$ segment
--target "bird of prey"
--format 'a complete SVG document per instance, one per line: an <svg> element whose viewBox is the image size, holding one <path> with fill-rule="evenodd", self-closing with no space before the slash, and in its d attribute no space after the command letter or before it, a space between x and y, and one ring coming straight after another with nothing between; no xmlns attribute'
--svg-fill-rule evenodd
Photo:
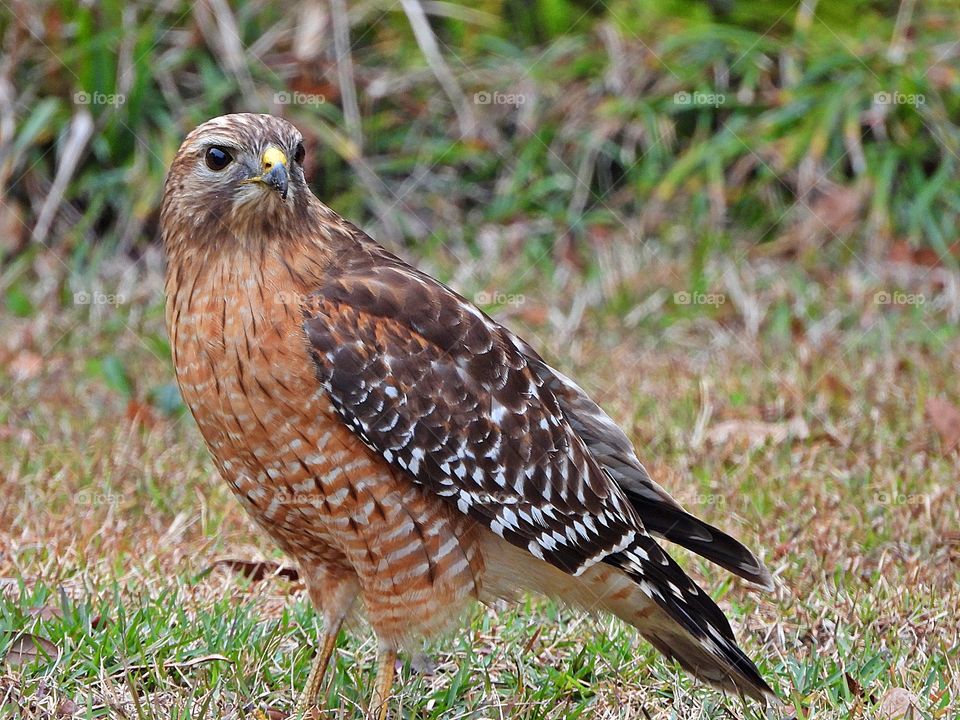
<svg viewBox="0 0 960 720"><path fill-rule="evenodd" d="M586 608L615 614L693 675L729 691L762 699L773 693L738 645L725 615L664 551L654 536L679 544L760 586L772 587L770 572L745 546L685 511L645 470L626 435L577 384L550 366L531 346L457 293L393 255L317 199L305 183L303 136L290 122L269 115L235 114L211 119L188 134L168 171L160 220L167 259L166 317L179 387L221 474L255 522L300 565L310 600L325 620L321 646L298 706L300 712L316 707L320 686L342 624L359 600L378 640L378 668L370 710L385 719L397 652L454 625L474 600L486 602L532 590Z"/></svg>

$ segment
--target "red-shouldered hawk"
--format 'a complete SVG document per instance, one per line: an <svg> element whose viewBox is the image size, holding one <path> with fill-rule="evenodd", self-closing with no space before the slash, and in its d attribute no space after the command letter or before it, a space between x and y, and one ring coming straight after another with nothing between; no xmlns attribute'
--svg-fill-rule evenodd
<svg viewBox="0 0 960 720"><path fill-rule="evenodd" d="M530 346L458 294L395 257L315 198L304 181L302 136L289 122L268 115L236 114L210 120L187 135L166 180L161 221L168 261L166 314L180 389L224 478L252 517L302 568L311 600L324 616L325 634L299 708L312 708L341 625L359 597L379 641L379 668L371 706L384 718L398 649L453 624L473 599L514 598L518 590L535 591L617 615L693 674L723 688L762 699L772 692L740 648L722 611L655 542L652 533L684 546L747 579L769 588L773 581L762 563L736 540L689 514L649 477L624 433L575 383L549 366Z"/></svg>

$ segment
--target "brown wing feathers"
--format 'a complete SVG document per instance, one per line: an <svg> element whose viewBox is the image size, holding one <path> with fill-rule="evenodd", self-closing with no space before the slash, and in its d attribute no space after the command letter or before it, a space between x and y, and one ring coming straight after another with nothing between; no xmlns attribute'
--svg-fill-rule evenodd
<svg viewBox="0 0 960 720"><path fill-rule="evenodd" d="M375 268L366 276L337 279L311 299L310 317L305 324L319 378L344 419L379 453L502 537L574 575L631 542L637 531L619 492L601 475L585 447L565 422L552 394L544 390L520 353L498 331L498 326L461 300L432 295L420 278L396 269ZM418 296L407 303L396 302L406 290Z"/></svg>
<svg viewBox="0 0 960 720"><path fill-rule="evenodd" d="M686 641L734 680L730 686L759 697L770 690L738 646L728 623L720 610L647 535L639 515L608 469L602 469L574 425L584 426L581 418L564 412L578 408L558 379L522 351L523 343L450 290L387 255L379 255L329 278L307 302L304 325L318 377L342 418L376 453L506 540L574 576L600 561L616 566L635 580L644 593L691 635ZM662 505L679 518L686 515L662 490ZM655 493L641 483L637 493ZM690 664L691 651L678 658ZM704 676L704 668L691 668Z"/></svg>

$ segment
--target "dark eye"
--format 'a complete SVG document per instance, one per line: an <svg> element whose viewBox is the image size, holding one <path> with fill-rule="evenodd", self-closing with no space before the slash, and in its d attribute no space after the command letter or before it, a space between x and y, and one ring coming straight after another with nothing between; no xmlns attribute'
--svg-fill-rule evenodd
<svg viewBox="0 0 960 720"><path fill-rule="evenodd" d="M305 157L305 151L302 141L297 145L294 156L294 161L301 165Z"/></svg>
<svg viewBox="0 0 960 720"><path fill-rule="evenodd" d="M205 161L208 168L214 171L221 171L232 162L233 158L229 151L223 147L213 146L208 148L205 154Z"/></svg>

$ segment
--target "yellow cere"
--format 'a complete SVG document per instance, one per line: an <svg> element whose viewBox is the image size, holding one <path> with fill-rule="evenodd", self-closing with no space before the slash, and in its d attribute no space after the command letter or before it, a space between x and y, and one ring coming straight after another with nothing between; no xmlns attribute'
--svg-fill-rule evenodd
<svg viewBox="0 0 960 720"><path fill-rule="evenodd" d="M274 146L269 146L262 155L262 172L265 174L278 164L287 165L287 158L283 151Z"/></svg>

